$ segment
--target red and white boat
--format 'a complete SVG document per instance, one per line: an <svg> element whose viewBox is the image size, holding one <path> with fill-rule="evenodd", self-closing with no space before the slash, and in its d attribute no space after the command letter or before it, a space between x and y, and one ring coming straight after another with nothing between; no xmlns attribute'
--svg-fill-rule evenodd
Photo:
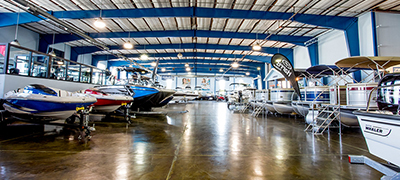
<svg viewBox="0 0 400 180"><path fill-rule="evenodd" d="M83 93L88 94L97 98L97 102L92 105L93 106L93 110L99 112L106 112L104 113L112 112L118 109L120 106L125 105L133 101L133 97L124 95L111 94L105 93L97 89L93 88L89 89L86 89Z"/></svg>

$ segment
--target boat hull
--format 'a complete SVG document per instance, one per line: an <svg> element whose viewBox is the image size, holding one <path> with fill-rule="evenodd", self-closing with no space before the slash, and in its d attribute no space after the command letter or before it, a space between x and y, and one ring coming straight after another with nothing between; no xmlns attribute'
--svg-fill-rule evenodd
<svg viewBox="0 0 400 180"><path fill-rule="evenodd" d="M292 107L290 102L275 102L274 101L273 106L276 112L280 113L281 114L290 114L294 113L294 111Z"/></svg>
<svg viewBox="0 0 400 180"><path fill-rule="evenodd" d="M273 102L267 102L265 106L268 110L269 112L273 113L277 112L276 111L274 107Z"/></svg>
<svg viewBox="0 0 400 180"><path fill-rule="evenodd" d="M381 114L373 113L362 111L355 111L354 113L357 117L363 134L367 144L370 153L376 156L394 164L400 167L400 144L397 142L400 138L400 117L393 115Z"/></svg>

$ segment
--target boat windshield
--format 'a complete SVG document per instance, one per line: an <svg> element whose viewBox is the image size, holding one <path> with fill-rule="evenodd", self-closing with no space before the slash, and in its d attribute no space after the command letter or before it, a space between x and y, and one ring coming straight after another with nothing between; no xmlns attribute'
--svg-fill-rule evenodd
<svg viewBox="0 0 400 180"><path fill-rule="evenodd" d="M36 84L32 84L27 86L24 88L24 93L39 94L44 95L48 95L57 96L57 93L53 90L43 85Z"/></svg>

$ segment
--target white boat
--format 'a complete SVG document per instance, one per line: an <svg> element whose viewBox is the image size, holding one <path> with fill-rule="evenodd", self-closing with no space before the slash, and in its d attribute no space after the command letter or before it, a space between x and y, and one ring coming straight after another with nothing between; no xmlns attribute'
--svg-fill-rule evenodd
<svg viewBox="0 0 400 180"><path fill-rule="evenodd" d="M400 166L400 143L398 143L400 136L400 116L398 115L387 114L379 113L375 113L363 111L354 111L353 113L357 116L362 132L364 136L370 153L385 160L398 166Z"/></svg>
<svg viewBox="0 0 400 180"><path fill-rule="evenodd" d="M7 92L4 96L6 102L2 105L6 110L12 113L18 114L29 115L40 117L50 118L56 120L64 120L71 116L79 109L83 107L84 108L96 102L96 98L92 96L80 93L74 93L66 91L37 84L32 84L27 86L23 89L19 89L14 91Z"/></svg>

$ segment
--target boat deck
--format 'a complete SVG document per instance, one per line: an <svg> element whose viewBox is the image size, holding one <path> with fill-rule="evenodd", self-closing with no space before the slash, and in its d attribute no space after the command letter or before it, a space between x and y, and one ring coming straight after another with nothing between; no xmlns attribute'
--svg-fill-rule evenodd
<svg viewBox="0 0 400 180"><path fill-rule="evenodd" d="M227 109L227 104L223 102L213 102L207 101L171 105L166 109L178 111L188 110L188 113L163 115L138 116L128 128L125 123L105 122L96 122L96 131L92 133L93 139L87 144L81 144L68 135L54 135L49 133L43 134L41 128L37 126L19 124L11 126L1 133L0 140L0 179L134 179L379 179L382 174L367 166L348 163L348 154L357 155L365 155L375 160L379 160L368 153L364 138L358 129L344 129L342 137L334 130L321 136L316 136L303 131L305 127L304 119L272 116L255 118L248 114L233 113Z"/></svg>

